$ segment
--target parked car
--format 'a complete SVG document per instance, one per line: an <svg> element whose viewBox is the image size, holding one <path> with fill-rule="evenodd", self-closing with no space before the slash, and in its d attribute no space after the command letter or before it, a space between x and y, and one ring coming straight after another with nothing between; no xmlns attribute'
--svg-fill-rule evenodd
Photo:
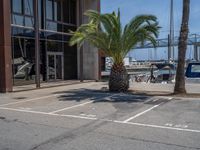
<svg viewBox="0 0 200 150"><path fill-rule="evenodd" d="M186 79L186 83L200 83L200 62L192 62L194 63L189 63L186 69L186 74L185 72Z"/></svg>

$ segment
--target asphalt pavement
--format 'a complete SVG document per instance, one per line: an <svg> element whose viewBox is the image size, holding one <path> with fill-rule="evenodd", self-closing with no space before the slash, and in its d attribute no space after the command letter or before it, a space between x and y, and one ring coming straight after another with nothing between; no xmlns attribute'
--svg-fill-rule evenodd
<svg viewBox="0 0 200 150"><path fill-rule="evenodd" d="M106 83L93 82L87 83L37 90L6 94L0 94L0 150L134 150L195 150L200 149L200 98L186 98L167 96L157 96L137 95L130 93L111 93L105 90Z"/></svg>

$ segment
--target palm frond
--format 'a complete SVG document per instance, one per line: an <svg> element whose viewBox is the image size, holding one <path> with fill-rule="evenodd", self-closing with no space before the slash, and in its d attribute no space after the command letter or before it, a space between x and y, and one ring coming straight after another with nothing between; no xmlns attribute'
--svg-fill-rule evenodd
<svg viewBox="0 0 200 150"><path fill-rule="evenodd" d="M104 51L108 55L114 59L114 63L122 63L124 58L130 50L134 48L138 44L144 43L146 41L150 41L156 47L156 40L155 40L158 36L160 27L158 25L157 18L152 15L139 15L135 17L123 28L122 27L120 19L120 11L118 10L117 14L114 12L110 14L98 14L100 13L92 10L88 10L85 14L89 19L89 23L81 25L75 32L71 32L73 35L70 41L70 45L78 44L79 47L85 42L89 42L94 46Z"/></svg>

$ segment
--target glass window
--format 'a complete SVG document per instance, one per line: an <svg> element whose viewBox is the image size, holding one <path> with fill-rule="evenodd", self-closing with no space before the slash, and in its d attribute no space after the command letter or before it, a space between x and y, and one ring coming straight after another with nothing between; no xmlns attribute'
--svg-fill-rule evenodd
<svg viewBox="0 0 200 150"><path fill-rule="evenodd" d="M71 31L76 31L76 26L70 25L64 25L63 28L63 32L68 33Z"/></svg>
<svg viewBox="0 0 200 150"><path fill-rule="evenodd" d="M70 7L70 23L72 24L76 24L76 1L75 0L71 0Z"/></svg>
<svg viewBox="0 0 200 150"><path fill-rule="evenodd" d="M54 20L57 21L61 21L61 15L62 17L61 12L61 1L57 0L58 1L54 1Z"/></svg>
<svg viewBox="0 0 200 150"><path fill-rule="evenodd" d="M42 12L43 8L42 10L43 2L43 0L39 0L38 2L38 6L39 20L39 26L41 30L42 26L42 20L43 16L42 18L43 15L42 14L43 10Z"/></svg>
<svg viewBox="0 0 200 150"><path fill-rule="evenodd" d="M13 27L12 28L12 36L22 36L24 33L24 29L23 28Z"/></svg>
<svg viewBox="0 0 200 150"><path fill-rule="evenodd" d="M62 32L62 24L60 24L55 22L47 21L46 24L46 29L48 30L55 31Z"/></svg>
<svg viewBox="0 0 200 150"><path fill-rule="evenodd" d="M53 1L51 0L46 0L46 18L50 20L53 20Z"/></svg>
<svg viewBox="0 0 200 150"><path fill-rule="evenodd" d="M192 65L191 70L192 73L200 73L200 65Z"/></svg>
<svg viewBox="0 0 200 150"><path fill-rule="evenodd" d="M35 37L34 30L28 29L24 29L24 36L29 37L33 37L34 38Z"/></svg>
<svg viewBox="0 0 200 150"><path fill-rule="evenodd" d="M14 85L20 85L29 84L33 84L34 82L35 77L34 76L35 74L33 70L34 66L35 55L34 40L19 38L14 38L12 39L13 51L12 49L13 55L13 71Z"/></svg>
<svg viewBox="0 0 200 150"><path fill-rule="evenodd" d="M12 0L12 8L13 12L20 13L22 14L23 5L22 0Z"/></svg>
<svg viewBox="0 0 200 150"><path fill-rule="evenodd" d="M54 33L48 32L46 34L46 38L51 40L62 41L63 39L63 35L61 34Z"/></svg>
<svg viewBox="0 0 200 150"><path fill-rule="evenodd" d="M25 12L24 10L25 14L33 16L33 0L24 0Z"/></svg>
<svg viewBox="0 0 200 150"><path fill-rule="evenodd" d="M69 15L70 16L69 12L70 8L69 6L69 2L70 1L66 0L64 1L63 2L63 6L62 10L63 14L63 22L68 23L69 23L69 17L70 19Z"/></svg>
<svg viewBox="0 0 200 150"><path fill-rule="evenodd" d="M25 26L28 27L34 27L34 19L31 17L25 17Z"/></svg>
<svg viewBox="0 0 200 150"><path fill-rule="evenodd" d="M54 52L62 52L63 51L62 47L62 43L61 42L51 41L47 41L47 51Z"/></svg>
<svg viewBox="0 0 200 150"><path fill-rule="evenodd" d="M23 26L24 24L24 17L20 15L13 15L12 20L13 25L14 24Z"/></svg>

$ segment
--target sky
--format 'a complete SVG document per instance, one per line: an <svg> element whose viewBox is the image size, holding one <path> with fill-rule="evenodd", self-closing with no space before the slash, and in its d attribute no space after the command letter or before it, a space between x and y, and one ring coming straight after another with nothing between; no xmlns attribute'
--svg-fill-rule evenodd
<svg viewBox="0 0 200 150"><path fill-rule="evenodd" d="M101 13L110 13L119 9L120 9L121 13L121 20L123 25L124 25L130 21L134 16L141 14L151 14L155 15L158 19L159 23L159 26L161 26L159 37L160 38L166 38L169 33L170 11L170 0L101 0ZM138 60L146 59L144 60L153 59L167 59L167 48L158 48L156 51L152 49L139 49L129 53L129 56L133 57ZM191 4L190 5L190 15L189 28L190 34L191 34L195 33L200 34L200 0L190 0ZM182 1L184 0L174 0L174 32L175 36L179 36L179 32L181 23L182 15ZM192 47L188 47L187 56L188 58L192 57ZM176 56L177 58L177 53Z"/></svg>

